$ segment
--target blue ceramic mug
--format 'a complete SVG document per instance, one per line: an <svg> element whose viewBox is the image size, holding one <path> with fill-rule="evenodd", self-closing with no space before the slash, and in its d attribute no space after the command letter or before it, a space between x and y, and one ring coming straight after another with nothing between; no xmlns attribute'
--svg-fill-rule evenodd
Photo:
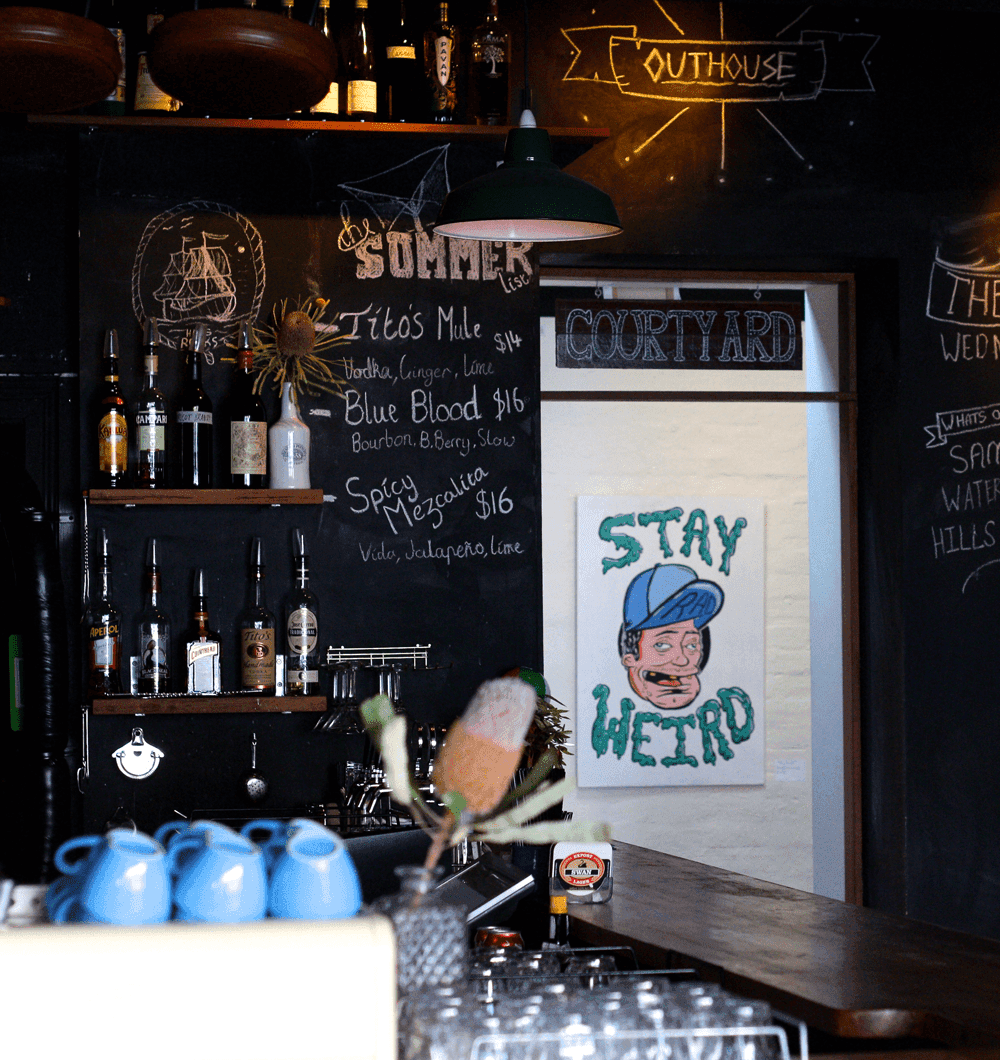
<svg viewBox="0 0 1000 1060"><path fill-rule="evenodd" d="M178 820L167 822L159 827L154 834L154 838L168 850L180 836L200 835L204 836L210 833L223 836L236 834L228 826L212 820L198 820L192 821Z"/></svg>
<svg viewBox="0 0 1000 1060"><path fill-rule="evenodd" d="M268 891L268 912L271 916L301 919L335 919L353 916L358 912L362 899L360 883L353 861L343 841L334 833L315 822L310 821L298 828L295 821L289 826L282 849L277 853L271 869Z"/></svg>
<svg viewBox="0 0 1000 1060"><path fill-rule="evenodd" d="M219 922L243 922L261 919L265 914L267 890L263 855L258 847L244 836L227 829L223 832L215 829L195 831L179 835L170 841L167 858L174 881L173 894L176 920Z"/></svg>
<svg viewBox="0 0 1000 1060"><path fill-rule="evenodd" d="M161 845L148 835L128 829L113 829L105 835L85 835L67 841L57 851L55 863L67 876L53 883L46 896L50 919L56 922L72 921L132 925L161 923L169 918L171 900L170 885L165 853ZM68 855L85 850L86 856L74 860Z"/></svg>
<svg viewBox="0 0 1000 1060"><path fill-rule="evenodd" d="M332 834L321 823L309 818L296 818L286 822L264 818L248 822L239 833L259 845L263 853L268 874L272 871L277 860L284 850L287 840L293 833L304 830Z"/></svg>

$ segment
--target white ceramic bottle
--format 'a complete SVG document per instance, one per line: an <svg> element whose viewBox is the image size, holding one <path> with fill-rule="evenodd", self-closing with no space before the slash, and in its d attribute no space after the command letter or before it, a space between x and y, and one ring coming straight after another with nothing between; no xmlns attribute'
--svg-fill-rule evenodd
<svg viewBox="0 0 1000 1060"><path fill-rule="evenodd" d="M291 384L286 382L283 389L280 418L269 428L269 447L270 489L310 488L309 460L310 452L310 429L300 417L291 390Z"/></svg>

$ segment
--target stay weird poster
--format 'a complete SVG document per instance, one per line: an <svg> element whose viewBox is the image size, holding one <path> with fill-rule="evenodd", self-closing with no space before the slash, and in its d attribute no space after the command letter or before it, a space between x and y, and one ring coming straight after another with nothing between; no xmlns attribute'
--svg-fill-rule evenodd
<svg viewBox="0 0 1000 1060"><path fill-rule="evenodd" d="M578 498L577 571L577 780L580 787L748 785L764 783L764 514L762 502L754 498L589 496Z"/></svg>

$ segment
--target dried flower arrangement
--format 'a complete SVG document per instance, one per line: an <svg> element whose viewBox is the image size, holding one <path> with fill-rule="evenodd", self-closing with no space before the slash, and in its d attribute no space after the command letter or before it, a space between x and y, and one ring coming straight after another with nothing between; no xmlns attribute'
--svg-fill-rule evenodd
<svg viewBox="0 0 1000 1060"><path fill-rule="evenodd" d="M533 821L548 808L557 804L575 786L569 778L553 782L546 779L563 753L550 747L540 752L524 781L511 791L510 784L524 753L526 735L535 717L539 698L535 687L523 678L509 676L482 683L461 715L451 726L434 766L433 782L445 812L436 812L423 799L410 772L406 746L406 717L396 714L390 699L382 694L366 700L360 707L361 718L382 756L387 782L395 799L433 839L423 867L430 872L446 848L469 838L499 844L513 843L546 844L564 840L609 840L608 825L583 821Z"/></svg>
<svg viewBox="0 0 1000 1060"><path fill-rule="evenodd" d="M331 361L321 356L321 352L353 342L355 336L341 332L337 324L340 315L336 313L327 321L322 320L330 304L325 298L309 298L289 312L287 299L276 303L272 311L272 323L262 329L254 348L254 366L258 373L254 385L254 393L260 393L266 381L271 378L280 394L286 382L291 384L292 395L297 405L300 394L315 394L321 392L342 394L347 381L334 370L344 364L343 360Z"/></svg>

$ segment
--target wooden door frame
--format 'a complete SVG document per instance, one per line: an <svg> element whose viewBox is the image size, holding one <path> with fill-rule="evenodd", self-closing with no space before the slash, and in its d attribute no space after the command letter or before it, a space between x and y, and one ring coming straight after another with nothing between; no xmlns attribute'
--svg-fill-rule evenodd
<svg viewBox="0 0 1000 1060"><path fill-rule="evenodd" d="M542 265L539 279L605 282L610 278L620 282L643 281L677 285L690 281L729 283L750 286L759 283L817 284L836 288L838 313L838 389L834 391L769 392L765 391L681 391L659 390L615 391L540 391L542 402L576 401L687 402L695 401L836 402L840 407L841 565L844 825L844 861L845 901L859 905L863 903L862 842L862 773L858 490L858 409L856 347L856 275L845 272L816 272L652 269L617 268L611 263L576 267Z"/></svg>

